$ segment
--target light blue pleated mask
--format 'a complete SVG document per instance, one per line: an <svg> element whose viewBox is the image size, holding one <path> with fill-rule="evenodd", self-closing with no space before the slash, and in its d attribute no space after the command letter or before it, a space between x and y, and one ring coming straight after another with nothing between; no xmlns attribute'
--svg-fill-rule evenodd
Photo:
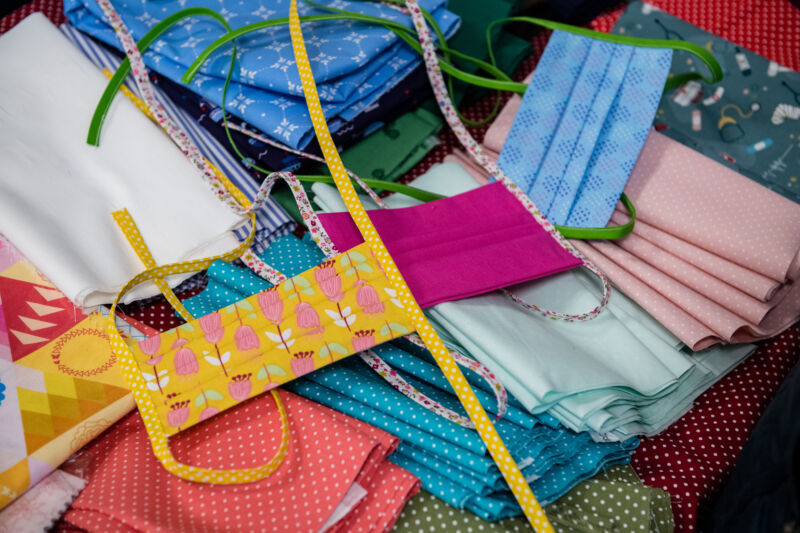
<svg viewBox="0 0 800 533"><path fill-rule="evenodd" d="M672 51L614 44L559 31L554 31L525 94L499 158L499 167L531 197L541 211L555 224L583 227L602 227L607 224L644 143L653 120L671 63Z"/></svg>

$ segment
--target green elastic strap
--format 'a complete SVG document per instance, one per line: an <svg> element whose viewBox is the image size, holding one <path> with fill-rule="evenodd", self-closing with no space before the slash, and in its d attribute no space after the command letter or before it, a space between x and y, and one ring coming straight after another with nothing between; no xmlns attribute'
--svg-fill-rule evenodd
<svg viewBox="0 0 800 533"><path fill-rule="evenodd" d="M188 84L202 65L215 50L245 34L267 28L288 24L288 18L259 22L232 31L223 17L211 9L199 7L184 9L171 15L152 28L137 44L142 53L162 34L173 25L184 18L204 15L209 16L220 22L229 31L206 48L185 72L181 80ZM606 34L545 20L526 17L512 17L493 22L487 29L487 40L494 25L512 21L526 22L620 44L653 47L665 47L686 50L696 55L708 65L715 82L722 78L722 71L715 59L704 49L696 45L682 41L651 40ZM448 48L433 17L426 13L428 21L432 21L440 41L440 49L447 55L452 55L473 63L497 78L491 79L463 72L447 62L440 60L442 70L463 81L494 89L524 92L527 85L513 81L495 66L494 57L490 52L491 64ZM394 32L418 52L422 52L420 45L407 28L401 24L376 17L343 11L307 1L313 6L336 11L338 15L317 15L301 17L301 22L315 22L346 19L379 24ZM94 113L87 141L90 145L98 146L101 127L113 99L130 70L130 61L126 58L120 65L103 94ZM632 231L635 221L635 208L623 192L621 200L632 216L626 225L602 228L583 228L555 225L566 238L585 239L620 239ZM442 198L443 196L399 183L366 178L362 178L366 185L406 195L424 202ZM333 183L331 176L297 176L301 181ZM232 142L226 120L226 131L233 148L242 157L236 145ZM690 73L691 79L701 78L712 83L698 73ZM272 172L251 164L254 168L263 173ZM232 72L230 68L225 85L226 90Z"/></svg>
<svg viewBox="0 0 800 533"><path fill-rule="evenodd" d="M110 80L94 112L87 140L88 144L98 147L101 129L111 103L130 71L130 61L126 57ZM226 20L216 12L208 8L197 7L181 10L168 17L155 26L141 39L137 42L137 46L142 54L162 34L173 25L182 19L194 16L210 16L222 24L229 32L231 29ZM444 198L444 196L406 185L375 179L362 179L368 186L406 195L424 202ZM295 176L300 180L306 182L318 182L335 184L331 176ZM232 72L230 68L225 85L227 87ZM260 171L267 174L271 171L255 167ZM320 15L329 21L332 16L328 15ZM288 19L282 19L284 24L288 24ZM234 149L238 152L237 146L233 144ZM339 19L338 15L332 18Z"/></svg>
<svg viewBox="0 0 800 533"><path fill-rule="evenodd" d="M93 146L99 146L99 141L101 129L113 99L123 84L125 79L130 71L130 61L126 56L109 82L98 103L92 118L86 144ZM142 53L162 34L176 23L185 18L193 16L209 16L222 24L228 32L231 29L224 17L212 9L200 7L192 7L177 12L166 18L147 32L145 36L136 43Z"/></svg>
<svg viewBox="0 0 800 533"><path fill-rule="evenodd" d="M613 240L620 239L628 235L633 231L636 217L636 212L635 207L630 199L622 192L620 199L623 205L627 210L631 218L626 224L617 226L597 228L590 228L554 225L555 227L564 237L571 239L588 240Z"/></svg>
<svg viewBox="0 0 800 533"><path fill-rule="evenodd" d="M599 32L543 19L520 16L493 21L487 29L486 37L489 44L492 29L499 24L510 22L523 22L554 30L558 30L598 40L616 44L652 48L666 48L688 52L699 58L709 69L711 77L709 78L696 72L670 77L665 84L665 90L673 89L695 79L701 79L710 84L718 82L723 78L722 68L712 54L702 47L690 42L678 40L647 39Z"/></svg>
<svg viewBox="0 0 800 533"><path fill-rule="evenodd" d="M672 48L687 51L694 54L708 66L713 77L709 79L698 73L690 73L670 78L665 85L667 89L676 87L692 79L700 78L712 84L722 78L721 67L709 52L695 44L682 41L654 40L607 34L545 20L528 17L512 17L494 22L486 31L490 31L497 24L513 21L527 22L551 29L556 29L614 43L646 47ZM442 52L473 63L496 78L492 79L465 72L440 59L440 66L444 72L462 81L487 88L523 94L527 88L526 84L512 81L494 65L448 48L445 43L438 43ZM209 45L190 66L181 78L184 83L189 83L202 65L215 50L239 37L254 31L288 24L287 17L252 24L230 31ZM317 15L301 17L302 22L332 21L345 19L378 24L394 32L418 53L422 53L421 47L408 28L401 24L376 17L337 10L337 15ZM87 142L92 145L98 145L101 126L114 96L121 86L130 69L130 63L126 58L117 70L98 104L91 126ZM175 13L152 28L138 43L140 50L144 50L172 25L183 18L199 15L211 16L228 28L227 22L218 13L206 8L188 8Z"/></svg>

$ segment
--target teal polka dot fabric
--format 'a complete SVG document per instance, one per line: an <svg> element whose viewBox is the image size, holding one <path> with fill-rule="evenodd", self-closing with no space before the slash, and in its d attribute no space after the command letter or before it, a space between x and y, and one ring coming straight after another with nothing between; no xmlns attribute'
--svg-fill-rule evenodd
<svg viewBox="0 0 800 533"><path fill-rule="evenodd" d="M455 507L466 509L489 521L520 515L521 511L477 433L439 416L401 394L356 356L318 370L285 386L292 391L398 436L402 441L392 460L420 478L425 489ZM634 439L621 443L596 443L585 433L575 433L563 427L549 415L532 415L510 396L508 412L494 426L522 470L538 499L545 504L556 500L577 484L610 464L627 463L639 440ZM374 349L403 378L432 399L457 412L465 413L449 384L426 351L403 340L379 346ZM196 316L207 314L272 286L247 269L217 260L208 269L208 288L183 303ZM276 240L261 256L264 261L290 277L307 270L324 260L324 256L310 239L287 235ZM497 415L497 402L489 385L469 369L464 372L489 414Z"/></svg>

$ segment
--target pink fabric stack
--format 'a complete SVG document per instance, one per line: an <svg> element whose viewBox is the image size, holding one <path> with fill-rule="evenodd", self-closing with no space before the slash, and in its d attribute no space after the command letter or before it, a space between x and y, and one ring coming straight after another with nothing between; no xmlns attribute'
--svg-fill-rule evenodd
<svg viewBox="0 0 800 533"><path fill-rule="evenodd" d="M775 336L800 318L800 285L796 281L800 273L800 206L691 149L656 132L651 131L625 190L637 209L637 221L632 234L618 241L574 241L575 246L606 273L615 285L638 303L693 350L700 350L717 343L750 342ZM490 153L500 153L521 99L513 97L487 133L484 143ZM463 164L480 182L487 182L488 176L461 152L450 158ZM610 224L621 224L627 220L624 211L617 211Z"/></svg>

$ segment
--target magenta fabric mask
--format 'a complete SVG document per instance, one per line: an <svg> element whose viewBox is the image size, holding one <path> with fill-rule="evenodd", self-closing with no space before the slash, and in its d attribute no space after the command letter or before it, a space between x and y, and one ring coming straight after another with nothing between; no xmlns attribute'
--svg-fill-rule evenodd
<svg viewBox="0 0 800 533"><path fill-rule="evenodd" d="M459 195L407 208L371 210L369 215L421 307L426 307L479 294L564 271L582 265L582 261L568 252L540 226L513 195L501 183L496 182ZM339 250L347 250L364 241L349 213L319 214L320 221Z"/></svg>

